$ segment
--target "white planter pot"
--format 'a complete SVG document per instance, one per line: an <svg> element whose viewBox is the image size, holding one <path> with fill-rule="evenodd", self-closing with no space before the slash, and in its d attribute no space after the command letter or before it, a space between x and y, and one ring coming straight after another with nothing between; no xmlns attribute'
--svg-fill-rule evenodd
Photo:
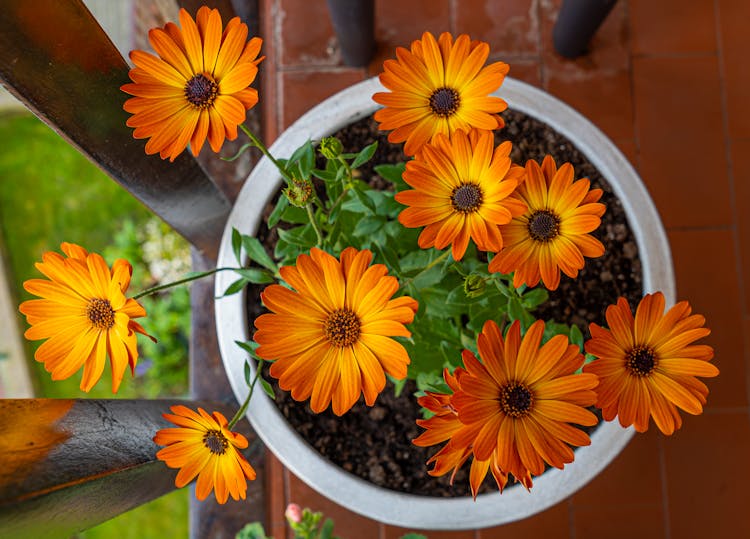
<svg viewBox="0 0 750 539"><path fill-rule="evenodd" d="M410 528L455 530L488 527L524 518L546 509L571 495L602 471L628 443L635 431L621 428L617 422L604 422L592 433L590 446L576 449L575 461L563 470L552 469L535 479L532 491L513 487L501 493L481 494L474 502L470 496L459 498L432 498L401 493L375 486L345 471L322 457L302 439L263 392L256 392L247 412L251 424L268 448L299 478L326 497L355 512L384 523ZM603 175L623 204L636 239L642 264L644 291L663 291L669 306L674 303L674 280L669 243L655 207L639 177L623 155L602 132L581 115L549 94L516 80L506 78L497 95L505 99L511 108L539 119L567 137ZM374 77L355 85L333 96L309 111L281 135L269 150L275 157L287 157L300 145L309 139L318 140L374 112L379 106L371 100L372 93L385 90ZM235 262L231 246L232 227L251 235L256 233L262 210L282 185L280 174L265 157L256 165L245 184L226 225L219 253L217 266L233 266ZM247 392L243 373L246 355L234 342L250 340L252 321L247 318L245 293L216 300L216 323L221 354L233 391L241 403ZM235 278L230 272L216 274L216 296L220 295Z"/></svg>

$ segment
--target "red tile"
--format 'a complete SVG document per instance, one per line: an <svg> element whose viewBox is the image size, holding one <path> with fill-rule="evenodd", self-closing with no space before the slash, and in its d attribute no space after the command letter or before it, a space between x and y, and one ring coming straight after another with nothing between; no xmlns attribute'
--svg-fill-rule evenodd
<svg viewBox="0 0 750 539"><path fill-rule="evenodd" d="M569 535L570 524L569 519L569 506L568 501L563 501L541 513L525 519L501 526L479 530L479 539L504 539L510 537L529 539L567 539Z"/></svg>
<svg viewBox="0 0 750 539"><path fill-rule="evenodd" d="M750 138L750 69L747 68L746 61L747 52L750 48L750 35L747 30L750 19L750 3L745 0L717 0L720 32L720 51L723 59L724 79L728 118L729 133L732 138Z"/></svg>
<svg viewBox="0 0 750 539"><path fill-rule="evenodd" d="M323 519L330 518L334 521L334 535L343 538L372 539L380 539L380 530L381 524L373 520L365 518L342 507L319 494L290 473L289 478L289 501L298 504L303 508L307 507L314 512L323 512Z"/></svg>
<svg viewBox="0 0 750 539"><path fill-rule="evenodd" d="M282 73L283 102L282 107L282 125L286 127L312 107L330 96L347 87L364 79L363 70L347 68L338 68L340 69L313 71L292 71Z"/></svg>
<svg viewBox="0 0 750 539"><path fill-rule="evenodd" d="M304 66L335 65L340 64L340 55L337 50L336 41L327 6L326 0L277 0L276 4L277 8L276 19L281 31L281 66Z"/></svg>
<svg viewBox="0 0 750 539"><path fill-rule="evenodd" d="M744 294L743 303L745 316L750 315L750 170L743 164L750 152L750 140L737 140L731 142L731 157L733 173L734 199L736 207L737 231L737 239L740 250L741 277L743 284Z"/></svg>
<svg viewBox="0 0 750 539"><path fill-rule="evenodd" d="M282 538L286 535L286 520L284 515L286 507L288 503L285 496L285 471L282 464L270 451L266 451L266 460L265 464L266 474L265 496L267 510L266 527L267 536Z"/></svg>
<svg viewBox="0 0 750 539"><path fill-rule="evenodd" d="M395 58L395 47L409 48L413 41L420 38L424 32L430 31L437 37L440 33L451 30L450 17L450 0L398 0L384 1L375 1L375 35L378 48L375 58L370 66L370 73L375 74L382 72L382 64L385 59Z"/></svg>
<svg viewBox="0 0 750 539"><path fill-rule="evenodd" d="M516 60L509 58L494 58L488 61L490 63L498 60L506 62L510 65L510 69L509 76L527 83L539 88L542 87L541 75L539 62L535 60L526 60L520 59Z"/></svg>
<svg viewBox="0 0 750 539"><path fill-rule="evenodd" d="M636 131L640 152L640 173L658 208L665 225L669 227L702 227L732 224L726 157L722 134L721 96L717 61L714 57L683 58L643 58L634 60L634 95Z"/></svg>
<svg viewBox="0 0 750 539"><path fill-rule="evenodd" d="M628 7L632 29L633 49L634 54L659 55L677 53L703 53L716 51L714 0L661 0L657 2L650 0L629 0Z"/></svg>
<svg viewBox="0 0 750 539"><path fill-rule="evenodd" d="M581 509L626 505L646 505L661 508L662 500L662 489L660 473L660 452L658 442L659 432L655 429L651 429L645 433L635 435L629 444L622 452L608 467L586 486L573 496L573 504L576 515Z"/></svg>
<svg viewBox="0 0 750 539"><path fill-rule="evenodd" d="M472 39L488 42L493 55L524 54L535 55L539 54L538 37L539 33L538 2L534 0L517 0L500 2L493 0L462 0L458 5L456 16L456 33L468 33Z"/></svg>
<svg viewBox="0 0 750 539"><path fill-rule="evenodd" d="M718 377L704 380L709 389L707 408L746 406L747 401L745 354L744 350L741 301L738 292L737 268L732 230L673 230L668 232L677 281L677 301L688 300L694 312L706 317L706 327L711 328L711 334L700 342L711 345L715 352L714 362L721 372Z"/></svg>
<svg viewBox="0 0 750 539"><path fill-rule="evenodd" d="M626 71L620 71L610 74L598 73L593 76L580 77L576 74L572 75L562 70L547 71L547 90L552 94L573 107L599 127L605 134L614 139L627 138L632 139L634 135L633 108L631 92L631 80L630 73Z"/></svg>
<svg viewBox="0 0 750 539"><path fill-rule="evenodd" d="M664 517L660 506L634 506L625 505L621 506L576 509L573 515L575 539L634 539L667 539L664 523ZM686 535L676 535L673 537L689 537Z"/></svg>
<svg viewBox="0 0 750 539"><path fill-rule="evenodd" d="M671 538L741 538L750 537L750 518L748 518L747 487L750 482L750 419L746 411L731 413L714 413L688 418L680 431L664 440L668 495L670 501L669 514Z"/></svg>
<svg viewBox="0 0 750 539"><path fill-rule="evenodd" d="M613 141L617 147L625 156L634 168L638 171L639 165L638 152L636 142L632 139L615 139Z"/></svg>

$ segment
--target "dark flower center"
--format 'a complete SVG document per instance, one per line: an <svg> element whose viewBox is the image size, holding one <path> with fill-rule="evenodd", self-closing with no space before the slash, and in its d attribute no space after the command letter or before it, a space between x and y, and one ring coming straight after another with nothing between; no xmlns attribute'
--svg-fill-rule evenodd
<svg viewBox="0 0 750 539"><path fill-rule="evenodd" d="M456 211L467 213L476 211L483 201L481 189L476 184L467 183L455 188L451 196L453 206Z"/></svg>
<svg viewBox="0 0 750 539"><path fill-rule="evenodd" d="M559 229L560 221L559 217L552 212L547 210L538 210L533 213L529 219L527 227L530 237L534 240L540 242L547 242L555 238L559 233Z"/></svg>
<svg viewBox="0 0 750 539"><path fill-rule="evenodd" d="M218 86L214 80L203 74L197 74L186 83L184 91L185 96L188 102L198 108L204 109L212 105L218 94Z"/></svg>
<svg viewBox="0 0 750 539"><path fill-rule="evenodd" d="M109 301L105 299L94 298L90 300L87 306L86 314L93 326L101 330L107 330L114 326L115 322L115 313Z"/></svg>
<svg viewBox="0 0 750 539"><path fill-rule="evenodd" d="M229 443L228 441L221 431L217 430L208 430L203 438L203 442L206 448L208 448L213 454L221 455L225 453Z"/></svg>
<svg viewBox="0 0 750 539"><path fill-rule="evenodd" d="M515 382L511 382L502 387L500 393L500 403L502 411L507 415L516 418L524 417L530 413L533 402L533 396L531 392L525 385Z"/></svg>
<svg viewBox="0 0 750 539"><path fill-rule="evenodd" d="M356 342L360 334L361 322L354 312L346 308L333 311L329 316L325 323L324 333L326 337L332 345L341 348L349 346Z"/></svg>
<svg viewBox="0 0 750 539"><path fill-rule="evenodd" d="M430 97L429 102L431 110L435 115L443 117L448 117L454 114L458 109L460 102L458 91L450 88L443 87L434 91Z"/></svg>
<svg viewBox="0 0 750 539"><path fill-rule="evenodd" d="M628 352L626 356L626 366L632 375L642 377L648 376L652 373L658 362L653 350L646 346L637 345Z"/></svg>

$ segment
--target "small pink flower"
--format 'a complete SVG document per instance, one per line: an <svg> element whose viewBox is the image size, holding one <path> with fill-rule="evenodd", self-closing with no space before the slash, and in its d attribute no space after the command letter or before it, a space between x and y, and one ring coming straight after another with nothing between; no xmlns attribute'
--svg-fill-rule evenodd
<svg viewBox="0 0 750 539"><path fill-rule="evenodd" d="M290 503L287 507L285 513L285 517L291 522L296 523L300 523L302 520L302 509L299 505L294 503Z"/></svg>

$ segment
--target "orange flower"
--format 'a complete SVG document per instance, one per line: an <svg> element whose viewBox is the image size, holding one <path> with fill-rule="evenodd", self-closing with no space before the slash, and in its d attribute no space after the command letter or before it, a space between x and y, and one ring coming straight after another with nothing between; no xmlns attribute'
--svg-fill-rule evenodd
<svg viewBox="0 0 750 539"><path fill-rule="evenodd" d="M616 415L623 427L634 425L637 431L643 432L648 429L650 415L662 433L669 435L681 427L682 421L676 407L694 415L701 414L709 389L695 377L716 377L720 371L709 361L714 357L711 346L690 344L710 333L703 316L691 314L691 306L685 301L678 303L665 313L665 299L661 292L645 295L639 304L634 318L626 298L619 298L617 304L608 307L606 313L609 330L592 323L590 329L592 337L585 345L586 351L598 358L584 367L584 371L598 375L601 382L597 390L597 407L601 408L605 420L613 420Z"/></svg>
<svg viewBox="0 0 750 539"><path fill-rule="evenodd" d="M442 134L436 135L434 143L425 145L415 159L407 162L403 178L414 189L395 194L396 201L409 206L400 213L399 220L406 227L426 226L417 240L421 248L435 247L441 250L451 243L454 260L461 260L471 238L480 250L497 252L504 247L500 226L525 212L525 204L510 196L523 179L524 168L512 165L510 158L511 142L505 142L494 149L492 132L472 130L468 135L459 129L450 140Z"/></svg>
<svg viewBox="0 0 750 539"><path fill-rule="evenodd" d="M412 322L418 303L408 296L390 299L399 287L397 279L387 275L387 268L381 264L370 265L372 254L369 250L358 251L350 247L341 252L340 261L323 251L313 247L310 255L300 255L295 266L281 267L281 276L294 290L278 285L269 285L261 295L262 301L272 313L264 314L256 319L255 341L260 345L255 352L263 359L274 360L269 373L278 379L281 389L290 390L293 398L300 401L310 398L311 409L317 413L326 409L331 402L334 414L341 415L350 409L363 393L367 405L371 406L384 387L386 373L397 379L405 378L410 360L404 347L390 337L412 335L403 325Z"/></svg>
<svg viewBox="0 0 750 539"><path fill-rule="evenodd" d="M531 474L539 475L545 470L545 463L560 468L574 460L574 454L569 445L584 446L590 443L589 435L569 423L590 426L597 424L596 416L584 408L594 403L596 395L592 390L599 382L594 374L574 374L583 365L584 359L577 346L569 344L566 336L556 335L539 348L545 327L544 321L535 321L522 339L518 320L512 323L504 340L496 323L488 320L478 338L478 348L482 363L467 349L462 353L466 372L458 377L459 390L454 393L451 403L457 411L460 422L477 430L472 444L474 458L483 461L496 457L499 469L506 473L510 473L527 488L532 487Z"/></svg>
<svg viewBox="0 0 750 539"><path fill-rule="evenodd" d="M435 464L428 474L434 476L441 476L452 470L451 485L460 468L472 454L472 443L481 427L479 424L467 426L459 421L458 413L451 403L452 394L445 394L426 392L425 396L418 398L418 404L436 415L424 420L417 420L417 424L427 430L412 441L415 445L424 447L438 444L448 440L447 444L427 461ZM497 451L490 458L483 461L473 457L470 470L470 485L472 494L475 499L488 470L491 471L500 491L506 486L508 477L498 466ZM454 393L460 389L457 378L466 371L458 366L452 376L446 368L443 373L444 380Z"/></svg>
<svg viewBox="0 0 750 539"><path fill-rule="evenodd" d="M28 340L48 339L36 350L35 359L43 364L54 380L67 379L84 366L80 388L87 393L101 377L107 356L109 356L112 370L112 391L117 392L126 367L134 371L138 356L135 332L149 336L140 325L132 319L145 316L146 312L137 301L125 297L132 272L131 264L122 259L115 260L111 270L99 254L89 253L79 245L62 243L61 248L66 257L54 252L43 253L43 262L36 264L37 269L50 279L32 279L25 282L24 287L28 292L42 298L23 302L19 308L31 326L24 334Z"/></svg>
<svg viewBox="0 0 750 539"><path fill-rule="evenodd" d="M509 69L507 64L499 61L484 67L489 54L488 43L471 41L468 35L459 35L454 44L451 34L443 32L437 41L431 33L425 32L421 39L413 42L410 51L399 46L396 50L398 60L386 60L380 82L391 91L374 93L373 100L385 107L373 115L381 130L393 130L387 138L391 143L405 142L404 151L407 155L413 155L439 132L450 137L458 128L468 132L472 127L491 131L503 127L504 123L497 113L507 109L507 102L489 95L500 87Z"/></svg>
<svg viewBox="0 0 750 539"><path fill-rule="evenodd" d="M258 102L258 92L249 86L256 77L258 65L263 58L257 58L263 40L255 37L246 43L249 28L236 17L231 19L222 33L222 23L218 10L203 6L198 10L195 22L183 8L179 16L182 29L169 22L163 29L157 28L149 31L149 40L159 57L136 49L129 54L135 66L129 74L133 83L122 85L121 90L134 96L125 102L124 109L133 115L127 122L128 127L135 127L134 138L149 138L145 148L147 154L159 153L163 159L169 157L172 162L190 144L193 155L197 157L207 137L213 151L218 153L225 139L234 140L237 136L237 128L245 119L247 111Z"/></svg>
<svg viewBox="0 0 750 539"><path fill-rule="evenodd" d="M165 447L157 452L156 456L171 468L180 468L174 483L180 489L198 476L195 493L198 500L204 500L213 489L218 503L222 504L226 502L230 494L234 500L246 499L247 481L256 479L256 473L239 450L244 449L248 446L248 441L244 436L229 429L227 420L220 412L214 412L210 415L201 408L196 412L182 405L177 405L170 408L173 414L163 414L164 418L179 427L160 429L154 437L154 442Z"/></svg>
<svg viewBox="0 0 750 539"><path fill-rule="evenodd" d="M584 257L600 257L604 252L604 247L598 240L588 234L599 226L605 207L598 202L603 192L599 189L589 189L590 183L588 179L573 181L574 173L572 165L565 163L558 170L552 157L548 155L544 158L541 168L533 159L526 163L526 181L518 188L513 196L525 203L528 209L523 215L516 217L508 224L501 227L501 231L506 241L506 247L493 258L489 265L489 272L514 273L514 287L522 285L535 286L541 278L546 288L556 290L560 281L560 270L573 279L584 266Z"/></svg>

